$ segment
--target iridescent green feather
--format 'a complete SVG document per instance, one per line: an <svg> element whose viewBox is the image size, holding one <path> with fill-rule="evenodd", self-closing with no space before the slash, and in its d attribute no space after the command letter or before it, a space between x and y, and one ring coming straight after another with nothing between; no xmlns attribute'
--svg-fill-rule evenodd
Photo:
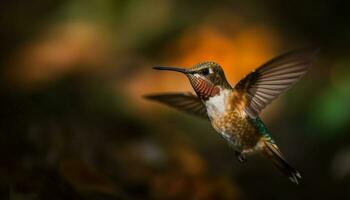
<svg viewBox="0 0 350 200"><path fill-rule="evenodd" d="M272 138L271 139L270 133L262 121L259 117L254 118L256 119L249 118L250 121L253 125L258 131L266 140L267 141L273 143L275 143Z"/></svg>

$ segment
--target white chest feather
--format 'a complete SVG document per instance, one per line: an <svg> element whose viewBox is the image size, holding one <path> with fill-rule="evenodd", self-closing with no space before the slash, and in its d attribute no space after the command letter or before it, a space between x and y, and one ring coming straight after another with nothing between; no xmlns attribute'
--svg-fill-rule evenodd
<svg viewBox="0 0 350 200"><path fill-rule="evenodd" d="M209 117L212 118L212 117L224 114L226 106L226 100L229 93L229 91L227 90L223 90L217 95L213 97L210 97L205 103Z"/></svg>

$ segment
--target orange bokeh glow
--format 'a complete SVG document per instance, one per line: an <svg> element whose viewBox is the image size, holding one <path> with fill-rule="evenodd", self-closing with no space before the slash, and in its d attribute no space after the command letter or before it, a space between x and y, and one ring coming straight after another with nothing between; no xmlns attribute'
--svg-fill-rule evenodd
<svg viewBox="0 0 350 200"><path fill-rule="evenodd" d="M210 25L198 26L195 30L190 30L186 31L166 47L164 58L161 63L166 66L175 66L190 67L199 62L210 60L219 63L223 68L229 82L233 85L247 74L274 56L275 56L276 48L279 44L279 40L271 29L267 27L257 26L242 27L236 31L231 31L231 33L223 32L219 29ZM150 69L151 65L146 68L140 70L129 83L126 91L133 97L130 99L138 99L135 105L139 105L143 108L149 108L152 104L152 109L155 104L146 103L140 100L141 94L168 92L181 91L193 91L184 75L176 73L154 71Z"/></svg>
<svg viewBox="0 0 350 200"><path fill-rule="evenodd" d="M242 77L262 64L274 55L278 40L272 30L266 27L254 26L244 28L236 33L229 34L220 32L221 31L209 25L201 27L193 33L185 33L176 43L178 50L182 56L171 56L169 63L174 63L180 66L191 66L201 61L210 60L219 63L224 69L226 75L230 82L233 84L241 79Z"/></svg>

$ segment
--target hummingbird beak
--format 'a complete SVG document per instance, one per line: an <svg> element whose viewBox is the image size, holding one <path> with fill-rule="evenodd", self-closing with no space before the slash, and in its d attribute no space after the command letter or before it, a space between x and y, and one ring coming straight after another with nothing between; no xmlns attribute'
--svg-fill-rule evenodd
<svg viewBox="0 0 350 200"><path fill-rule="evenodd" d="M164 70L173 71L180 72L186 74L188 74L190 71L186 69L182 68L173 67L161 66L155 66L157 67L153 67L153 69L160 70Z"/></svg>

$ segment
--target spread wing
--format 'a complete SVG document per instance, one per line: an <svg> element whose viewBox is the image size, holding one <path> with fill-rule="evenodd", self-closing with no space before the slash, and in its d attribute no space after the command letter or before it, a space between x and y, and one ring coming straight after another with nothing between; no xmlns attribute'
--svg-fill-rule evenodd
<svg viewBox="0 0 350 200"><path fill-rule="evenodd" d="M308 70L315 60L319 50L318 48L307 48L298 50L287 53L277 57L269 61L249 74L236 84L235 88L248 96L248 102L245 108L246 113L252 118L256 118L261 111L263 109L280 95L296 83Z"/></svg>
<svg viewBox="0 0 350 200"><path fill-rule="evenodd" d="M202 101L195 95L191 94L193 93L187 92L189 93L168 93L162 94L146 95L145 98L148 99L160 102L169 106L194 115L208 119L209 119L207 113L206 108Z"/></svg>

